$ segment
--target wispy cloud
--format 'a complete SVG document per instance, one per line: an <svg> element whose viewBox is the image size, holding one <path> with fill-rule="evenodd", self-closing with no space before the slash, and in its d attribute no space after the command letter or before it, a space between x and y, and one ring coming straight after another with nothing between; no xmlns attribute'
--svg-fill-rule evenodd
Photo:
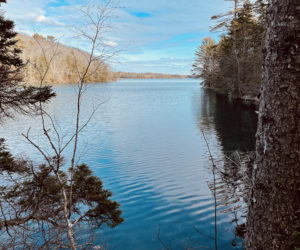
<svg viewBox="0 0 300 250"><path fill-rule="evenodd" d="M119 44L113 41L104 41L104 44L111 47L115 47Z"/></svg>
<svg viewBox="0 0 300 250"><path fill-rule="evenodd" d="M194 56L194 51L201 42L202 38L209 35L209 28L212 24L210 21L210 16L226 11L229 7L229 2L222 0L213 0L209 1L201 0L120 0L120 7L117 11L118 18L112 22L113 30L106 42L110 46L118 46L124 50L121 54L122 59L120 64L113 68L117 70L121 69L127 71L148 71L172 73L189 73ZM7 4L3 5L7 16L14 20L16 24L16 29L21 32L30 33L31 27L37 25L44 35L49 34L59 37L70 33L69 24L75 21L74 6L84 4L85 0L10 0ZM77 46L86 47L78 41ZM90 2L99 3L99 0L90 0ZM76 45L72 39L72 46ZM71 39L64 41L68 43Z"/></svg>

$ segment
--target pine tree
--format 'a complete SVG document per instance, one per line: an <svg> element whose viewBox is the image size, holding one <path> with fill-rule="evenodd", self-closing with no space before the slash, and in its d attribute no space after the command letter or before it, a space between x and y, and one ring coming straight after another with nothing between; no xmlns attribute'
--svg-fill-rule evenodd
<svg viewBox="0 0 300 250"><path fill-rule="evenodd" d="M218 71L218 47L215 41L215 40L210 37L206 38L204 38L201 45L195 52L196 58L195 62L193 65L193 73L196 77L200 77L204 80L203 85L210 88L215 86L216 82L216 78Z"/></svg>
<svg viewBox="0 0 300 250"><path fill-rule="evenodd" d="M211 30L225 31L218 43L209 50L214 53L208 53L208 49L204 50L201 48L195 52L196 60L193 66L193 72L204 80L204 85L212 88L220 92L225 93L235 98L239 98L250 97L254 99L258 98L260 91L261 79L262 41L264 37L264 27L260 18L264 13L264 8L259 9L263 12L259 14L257 9L258 3L254 3L249 0L231 0L234 5L234 9L223 14L211 17L219 23ZM207 58L213 59L214 71L203 70L210 69L211 60L206 60L203 56L202 50L207 52L206 56L213 55ZM259 1L262 3L265 1Z"/></svg>
<svg viewBox="0 0 300 250"><path fill-rule="evenodd" d="M14 25L13 21L5 19L4 15L0 13L0 118L6 116L12 116L12 110L26 113L36 108L40 101L45 102L55 95L49 86L37 87L27 86L22 83L23 78L22 74L25 64L20 57L21 51L17 46L17 40L16 38L17 34L14 30ZM6 3L6 0L0 0L0 3Z"/></svg>
<svg viewBox="0 0 300 250"><path fill-rule="evenodd" d="M11 89L15 89L21 101L25 99L25 106L31 107L37 104L42 126L41 132L45 137L50 149L43 149L31 139L29 131L22 136L43 156L44 163L40 165L27 160L23 160L15 157L7 150L3 139L0 139L0 179L0 219L0 249L16 249L20 248L37 249L92 249L95 231L104 224L112 228L123 222L119 203L111 200L112 193L104 189L102 181L94 175L87 165L76 163L78 159L77 155L79 134L89 122L93 115L101 104L97 104L88 120L82 124L81 113L81 105L82 95L86 89L85 83L90 71L95 72L97 68L93 68L94 55L96 47L94 47L85 66L75 62L76 71L78 65L76 92L77 101L74 133L68 141L64 143L60 138L66 137L59 134L57 126L51 117L39 102L48 100L42 94L42 90L48 90L48 94L52 94L51 89L24 87L24 91L28 91L28 95L24 97L17 82L21 80L19 74L24 66L19 57L19 50L15 48L16 43L15 34L12 30L13 22L0 19L7 26L1 30L6 36L11 46L5 46L3 54L11 60L11 64L0 62L6 72L14 70L19 78L11 79L11 73L7 73L8 90L1 85L7 92ZM92 15L87 11L86 18L96 16L97 32L91 33L92 43L99 44L100 32L103 28L103 21L110 17L110 8L111 2L107 1L104 6L100 5L96 8L97 15ZM41 82L45 79L49 71L52 61L47 61L46 57L36 57L32 65L43 72ZM63 153L67 147L72 147L73 154L69 158L70 162L64 157ZM55 43L54 37L50 37L47 42L41 45L41 50L46 43ZM39 96L31 97L35 90ZM39 35L35 34L37 39L45 39ZM22 111L24 106L24 101L20 107ZM48 131L56 131L55 135ZM92 9L87 5L86 10ZM52 58L57 54L56 49ZM16 105L11 107L17 109Z"/></svg>

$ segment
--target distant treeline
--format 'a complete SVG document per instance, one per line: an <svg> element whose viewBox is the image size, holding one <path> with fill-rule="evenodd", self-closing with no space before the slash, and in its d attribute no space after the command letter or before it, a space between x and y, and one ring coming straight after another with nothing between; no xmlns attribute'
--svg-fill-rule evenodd
<svg viewBox="0 0 300 250"><path fill-rule="evenodd" d="M171 74L153 73L150 72L146 73L139 73L121 72L114 72L114 76L119 79L171 79L179 78L181 79L190 77L187 75Z"/></svg>
<svg viewBox="0 0 300 250"><path fill-rule="evenodd" d="M49 67L48 72L46 76L45 83L55 84L58 83L76 83L78 80L78 72L83 71L89 54L81 50L65 46L57 43L55 37L51 36L44 37L38 34L34 34L32 37L20 34L18 36L18 45L22 51L22 59L27 63L23 71L24 81L30 83L35 84L40 82L41 78L47 67ZM86 82L105 82L114 79L114 77L111 72L108 65L96 59L91 66L90 71L86 79Z"/></svg>
<svg viewBox="0 0 300 250"><path fill-rule="evenodd" d="M258 99L261 83L262 53L262 47L265 35L265 26L266 4L267 0L258 0L254 1L246 0L230 0L233 4L233 9L224 14L213 16L212 19L219 22L212 29L212 31L224 31L218 42L210 37L203 39L201 46L195 51L196 59L193 68L193 74L197 77L202 78L204 86L232 96L233 98L254 99Z"/></svg>
<svg viewBox="0 0 300 250"><path fill-rule="evenodd" d="M32 84L37 84L40 82L44 72L49 68L44 82L49 84L70 83L76 83L78 80L78 72L83 70L89 55L87 52L57 43L55 37L51 36L45 37L37 33L32 36L33 37L21 34L18 35L18 46L22 51L22 60L27 63L23 70L23 81ZM145 79L143 78L156 79L183 78L189 77L185 75L175 75L155 73L141 73L115 72L111 71L108 65L100 60L96 59L90 69L91 74L86 78L86 82L103 82L114 81L118 79L128 78L135 79Z"/></svg>

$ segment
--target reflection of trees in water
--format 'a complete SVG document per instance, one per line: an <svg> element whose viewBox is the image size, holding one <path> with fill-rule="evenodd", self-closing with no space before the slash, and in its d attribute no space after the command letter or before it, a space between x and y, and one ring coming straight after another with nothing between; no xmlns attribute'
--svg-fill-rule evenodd
<svg viewBox="0 0 300 250"><path fill-rule="evenodd" d="M230 100L227 96L218 94L211 90L203 90L203 94L201 98L201 108L201 112L198 113L198 122L201 122L201 127L210 126L214 125L216 131L224 151L225 152L231 152L237 150L245 152L254 150L255 146L255 135L257 127L257 116L254 112L256 108L254 104L246 104L239 100Z"/></svg>
<svg viewBox="0 0 300 250"><path fill-rule="evenodd" d="M224 153L223 159L218 159L217 171L212 170L214 181L209 182L209 187L214 195L216 194L217 197L215 205L221 213L232 213L232 221L235 225L235 237L232 241L232 246L237 246L238 242L237 237L243 237L245 226L245 219L247 212L247 196L250 185L251 175L251 164L254 157L252 152L255 148L255 135L257 127L257 116L254 111L256 107L252 104L247 105L237 100L231 100L226 96L220 95L210 90L204 90L201 99L201 110L197 112L198 124L201 131L208 131L213 127L215 129Z"/></svg>
<svg viewBox="0 0 300 250"><path fill-rule="evenodd" d="M244 238L245 228L245 220L248 209L248 197L251 185L251 165L254 159L254 155L252 152L248 153L240 153L236 151L228 156L225 155L222 160L215 160L216 164L212 163L210 167L211 167L213 178L208 184L214 198L215 210L219 212L215 216L215 224L219 224L216 216L220 213L232 215L232 222L235 226L234 237L232 240L232 247L242 247L242 242L241 238ZM219 227L216 231L222 232Z"/></svg>
<svg viewBox="0 0 300 250"><path fill-rule="evenodd" d="M214 222L217 227L215 228L214 235L201 230L194 224L195 231L203 238L207 240L203 245L198 246L192 241L187 243L186 250L199 249L223 249L224 246L218 246L217 236L219 239L222 231L218 226L218 220L217 215L220 213L232 214L232 222L235 226L234 238L232 240L232 246L241 248L243 243L241 239L245 230L245 220L247 212L247 196L251 181L251 164L253 160L253 154L250 150L254 151L255 141L255 136L257 124L257 117L254 105L246 105L239 101L231 101L225 96L219 95L211 90L203 90L193 96L192 108L197 121L198 128L204 133L203 138L205 141L215 130L223 150L223 157L220 159L211 152L211 162L210 166L212 175L212 179L208 184L214 198L215 210L215 218ZM170 249L165 243L160 235L160 226L158 230L157 238L161 245L165 249ZM214 241L214 248L208 247L205 243ZM207 140L207 150L210 151L210 140Z"/></svg>
<svg viewBox="0 0 300 250"><path fill-rule="evenodd" d="M220 208L222 213L230 213L234 216L232 221L235 225L235 237L232 242L233 246L236 246L236 242L237 236L243 238L245 231L245 220L247 213L248 205L247 207L249 191L251 186L251 166L253 162L254 158L254 154L252 152L242 153L236 151L228 156L224 156L224 160L222 165L218 170L218 181L215 186L216 191L218 199L218 204Z"/></svg>

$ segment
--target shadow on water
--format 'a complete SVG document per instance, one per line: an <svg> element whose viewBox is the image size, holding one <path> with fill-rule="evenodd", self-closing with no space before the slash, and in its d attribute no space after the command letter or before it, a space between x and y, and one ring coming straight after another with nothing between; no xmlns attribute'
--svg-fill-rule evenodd
<svg viewBox="0 0 300 250"><path fill-rule="evenodd" d="M159 234L166 246L173 250L190 249L214 249L214 201L212 192L216 192L218 245L221 250L242 249L242 239L237 238L230 246L234 236L235 225L241 225L244 220L242 216L245 205L243 194L244 168L232 162L242 162L248 157L245 151L254 149L256 125L256 115L253 107L230 101L224 96L217 95L212 91L202 90L195 80L128 80L104 85L97 85L87 91L87 97L82 106L82 121L86 119L94 100L106 100L111 96L83 133L80 145L82 152L81 161L93 166L94 173L102 179L105 187L113 192L113 198L121 204L125 222L114 230L101 229L97 235L96 244L102 245L107 243L110 249L162 249L162 245L158 238ZM11 143L10 145L16 154L25 152L32 157L39 156L20 139L19 132L29 127L41 145L46 147L46 142L40 139L40 123L33 119L19 117L17 121L5 125L0 131ZM63 134L70 135L74 116L74 106L73 89L69 86L61 86L56 89L58 95L49 105L49 111L54 113L61 126ZM213 176L208 153L199 129L203 129L216 164L216 174L215 183L211 181ZM235 157L228 153L235 150L244 151ZM90 237L83 230L82 237ZM73 152L66 151L66 157Z"/></svg>
<svg viewBox="0 0 300 250"><path fill-rule="evenodd" d="M211 117L221 144L224 152L232 152L237 150L243 152L253 151L255 148L255 136L257 128L257 122L258 118L255 112L257 108L255 104L251 103L245 103L240 100L231 100L226 95L218 94L214 90L204 89L201 100L201 116L202 114L201 120L206 120Z"/></svg>
<svg viewBox="0 0 300 250"><path fill-rule="evenodd" d="M212 194L216 197L215 202L215 207L219 214L226 213L232 215L232 222L235 226L234 238L232 240L232 247L242 247L243 241L242 241L245 231L245 226L247 211L247 204L250 185L251 173L251 167L254 159L255 139L258 118L256 113L257 107L254 103L245 103L240 100L230 100L227 96L219 94L212 90L203 89L200 106L202 108L197 113L198 126L202 133L205 140L205 131L209 131L213 126L215 130L224 154L221 159L216 159L211 161L211 167L213 178L208 184ZM218 156L212 156L214 159ZM218 249L216 244L215 249Z"/></svg>

